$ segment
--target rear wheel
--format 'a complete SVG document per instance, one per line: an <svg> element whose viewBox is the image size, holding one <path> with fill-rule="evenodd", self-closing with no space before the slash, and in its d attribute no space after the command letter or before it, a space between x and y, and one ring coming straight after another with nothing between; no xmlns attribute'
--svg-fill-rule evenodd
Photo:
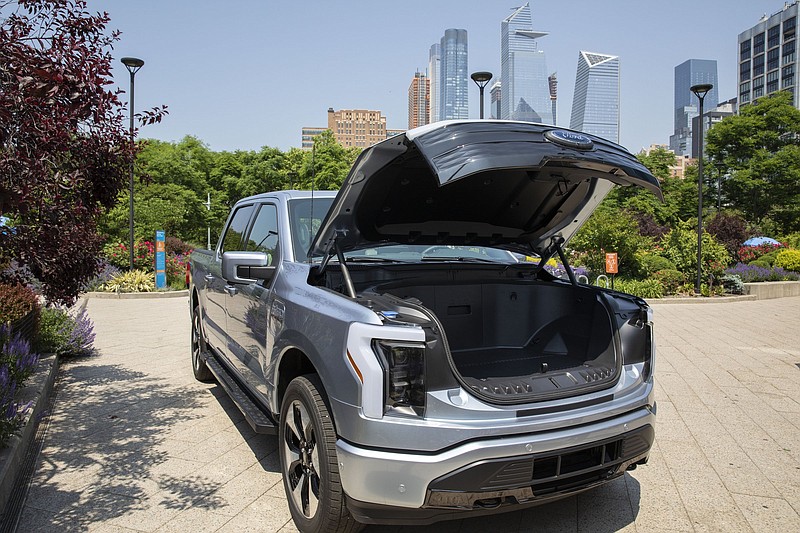
<svg viewBox="0 0 800 533"><path fill-rule="evenodd" d="M213 375L203 359L202 354L206 350L206 346L202 331L202 325L200 319L200 312L199 305L195 305L192 315L191 348L192 366L194 376L198 381L205 382L213 381Z"/></svg>
<svg viewBox="0 0 800 533"><path fill-rule="evenodd" d="M323 388L316 375L296 377L287 388L282 406L279 433L280 456L284 486L291 513L295 524L301 532L355 532L361 529L361 524L357 523L347 511L340 480L335 446L336 434L331 416L321 392Z"/></svg>

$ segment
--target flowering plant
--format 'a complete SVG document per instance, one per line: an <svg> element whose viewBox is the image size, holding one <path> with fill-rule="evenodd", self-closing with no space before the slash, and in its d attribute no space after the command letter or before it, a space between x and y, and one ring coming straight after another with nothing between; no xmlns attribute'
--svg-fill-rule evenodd
<svg viewBox="0 0 800 533"><path fill-rule="evenodd" d="M740 261L746 263L759 258L766 254L784 247L784 244L774 244L766 243L755 246L743 246L739 248L737 254Z"/></svg>
<svg viewBox="0 0 800 533"><path fill-rule="evenodd" d="M733 267L725 270L725 274L739 276L743 282L778 281L795 281L800 280L800 274L793 272L787 271L779 267L765 268L754 265L749 265L742 263L738 263Z"/></svg>
<svg viewBox="0 0 800 533"><path fill-rule="evenodd" d="M3 324L0 328L0 447L5 447L9 438L18 432L24 422L26 414L30 408L32 401L24 405L16 401L16 393L23 385L25 381L34 371L38 363L39 355L30 351L30 344L18 334L12 334L10 327Z"/></svg>

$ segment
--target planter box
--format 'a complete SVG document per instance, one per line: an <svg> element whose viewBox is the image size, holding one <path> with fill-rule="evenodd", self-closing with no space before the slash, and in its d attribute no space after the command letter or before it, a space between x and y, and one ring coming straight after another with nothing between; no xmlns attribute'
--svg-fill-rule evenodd
<svg viewBox="0 0 800 533"><path fill-rule="evenodd" d="M800 296L800 281L776 281L774 282L765 282L745 283L745 294L751 295L755 295L758 300L769 299L793 296Z"/></svg>

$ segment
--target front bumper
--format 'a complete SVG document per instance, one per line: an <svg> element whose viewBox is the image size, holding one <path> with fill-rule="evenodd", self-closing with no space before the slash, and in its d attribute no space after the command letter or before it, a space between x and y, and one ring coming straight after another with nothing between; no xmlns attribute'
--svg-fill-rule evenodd
<svg viewBox="0 0 800 533"><path fill-rule="evenodd" d="M496 508L508 505L510 510L522 505L533 505L575 493L606 482L622 474L632 464L645 463L654 438L655 408L646 407L605 421L548 432L471 441L434 454L364 449L340 440L337 445L342 485L348 497L348 507L357 520L366 523L399 522L423 524L451 518L454 514L495 512Z"/></svg>

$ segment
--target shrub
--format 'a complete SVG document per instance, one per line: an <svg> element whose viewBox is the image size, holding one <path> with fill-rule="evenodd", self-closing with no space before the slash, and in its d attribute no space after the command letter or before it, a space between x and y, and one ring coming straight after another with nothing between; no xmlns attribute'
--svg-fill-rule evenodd
<svg viewBox="0 0 800 533"><path fill-rule="evenodd" d="M30 343L21 338L20 334L12 334L10 327L3 324L0 328L0 447L5 447L9 438L18 432L24 422L26 414L31 404L22 405L16 402L16 393L35 370L38 363L38 355L30 351Z"/></svg>
<svg viewBox="0 0 800 533"><path fill-rule="evenodd" d="M641 281L616 278L614 285L615 290L626 293L646 299L659 298L664 297L664 287L658 280L652 279Z"/></svg>
<svg viewBox="0 0 800 533"><path fill-rule="evenodd" d="M681 286L686 282L685 275L679 271L674 269L665 269L657 271L653 274L653 278L661 283L664 289L665 294L669 295L676 294Z"/></svg>
<svg viewBox="0 0 800 533"><path fill-rule="evenodd" d="M782 244L774 245L776 244L763 244L756 246L743 246L738 250L737 254L739 261L747 263L755 259L758 259L771 252L783 248Z"/></svg>
<svg viewBox="0 0 800 533"><path fill-rule="evenodd" d="M135 292L153 292L155 289L155 283L154 276L151 272L147 272L142 270L132 270L120 274L116 276L111 280L103 285L103 290L109 292L120 292L124 293Z"/></svg>
<svg viewBox="0 0 800 533"><path fill-rule="evenodd" d="M730 274L726 274L721 277L720 281L726 292L732 294L744 294L744 283L741 277L737 275Z"/></svg>
<svg viewBox="0 0 800 533"><path fill-rule="evenodd" d="M675 265L676 269L682 272L690 279L697 279L697 236L696 229L691 222L680 222L661 240L664 251L663 255L672 261ZM730 257L724 246L717 242L709 232L702 232L702 255L701 260L702 272L701 279L708 279L712 276L721 275L724 269L730 262Z"/></svg>
<svg viewBox="0 0 800 533"><path fill-rule="evenodd" d="M83 308L74 317L65 310L58 307L46 307L42 312L40 331L37 341L37 347L40 352L47 352L75 356L90 354L94 352L93 345L95 334L93 330L94 325Z"/></svg>
<svg viewBox="0 0 800 533"><path fill-rule="evenodd" d="M769 260L758 259L756 260L751 261L747 264L749 265L766 269L770 269L772 265L770 265Z"/></svg>
<svg viewBox="0 0 800 533"><path fill-rule="evenodd" d="M9 322L13 322L22 318L32 311L37 311L39 307L37 296L32 289L20 284L10 284L0 283L0 325Z"/></svg>
<svg viewBox="0 0 800 533"><path fill-rule="evenodd" d="M641 267L643 278L651 277L655 272L666 270L676 270L675 264L668 259L660 255L654 254L640 254L638 258Z"/></svg>
<svg viewBox="0 0 800 533"><path fill-rule="evenodd" d="M767 263L770 267L774 265L777 255L782 249L776 249L772 251L765 254L758 258L759 261L763 261Z"/></svg>
<svg viewBox="0 0 800 533"><path fill-rule="evenodd" d="M794 249L800 249L800 232L796 232L788 235L783 238L781 242L784 242L787 247Z"/></svg>
<svg viewBox="0 0 800 533"><path fill-rule="evenodd" d="M800 250L784 250L776 254L776 258L774 264L775 267L779 267L789 271L800 272Z"/></svg>
<svg viewBox="0 0 800 533"><path fill-rule="evenodd" d="M193 250L193 246L183 241L179 238L171 236L167 236L165 240L165 250L167 254L187 255Z"/></svg>
<svg viewBox="0 0 800 533"><path fill-rule="evenodd" d="M134 269L153 269L155 262L155 251L153 243L149 241L136 241L134 244ZM106 244L103 249L103 254L109 263L121 269L128 269L130 266L130 257L127 245L119 242Z"/></svg>
<svg viewBox="0 0 800 533"><path fill-rule="evenodd" d="M570 249L580 254L581 262L595 275L604 273L606 252L617 252L620 274L635 276L640 272L636 254L641 250L652 247L652 239L639 235L637 222L626 212L602 207L596 210L570 241Z"/></svg>
<svg viewBox="0 0 800 533"><path fill-rule="evenodd" d="M729 254L732 256L736 253L739 246L747 237L747 221L741 216L736 214L726 213L717 213L705 226L706 230L713 235L714 235L717 241L724 245Z"/></svg>

